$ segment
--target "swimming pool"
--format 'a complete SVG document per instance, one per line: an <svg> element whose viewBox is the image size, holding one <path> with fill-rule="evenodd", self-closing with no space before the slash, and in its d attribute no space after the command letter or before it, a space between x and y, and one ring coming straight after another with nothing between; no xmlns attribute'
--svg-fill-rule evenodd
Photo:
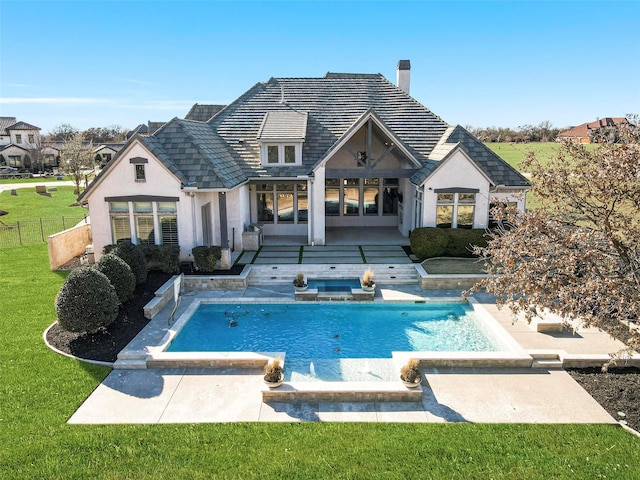
<svg viewBox="0 0 640 480"><path fill-rule="evenodd" d="M321 380L388 380L396 378L391 360L393 352L422 352L427 351L456 352L488 352L500 350L503 346L478 319L471 306L465 302L423 303L361 303L353 304L317 303L275 303L255 304L201 303L166 348L166 352L286 352L286 368L288 379Z"/></svg>

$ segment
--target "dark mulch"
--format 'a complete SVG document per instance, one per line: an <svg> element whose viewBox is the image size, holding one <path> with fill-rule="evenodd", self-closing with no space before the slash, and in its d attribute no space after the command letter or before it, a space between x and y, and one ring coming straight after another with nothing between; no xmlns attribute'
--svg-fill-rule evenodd
<svg viewBox="0 0 640 480"><path fill-rule="evenodd" d="M47 332L47 340L53 347L81 358L109 362L114 362L118 354L137 334L150 321L144 317L143 308L154 296L155 291L163 285L172 275L160 272L149 272L146 284L137 287L133 299L122 306L115 322L108 327L105 331L92 334L82 334L67 332L61 329L57 323Z"/></svg>
<svg viewBox="0 0 640 480"><path fill-rule="evenodd" d="M143 314L143 307L153 298L155 291L169 279L172 275L158 272L150 272L145 285L137 287L134 299L123 306L117 319L105 332L93 334L81 335L63 331L56 323L48 332L47 339L51 345L60 350L82 358L110 362L114 362L119 351L126 346L149 321ZM640 432L640 368L610 368L606 374L595 368L567 370L570 375L617 420L624 421L632 428ZM627 327L621 326L620 330L612 333L617 338L627 342L629 335ZM242 272L243 265L234 266L236 273ZM217 271L210 274L222 274Z"/></svg>
<svg viewBox="0 0 640 480"><path fill-rule="evenodd" d="M630 367L628 368L612 368L606 373L602 373L600 368L595 368L568 370L569 374L614 418L625 423L636 431L640 431L640 369Z"/></svg>

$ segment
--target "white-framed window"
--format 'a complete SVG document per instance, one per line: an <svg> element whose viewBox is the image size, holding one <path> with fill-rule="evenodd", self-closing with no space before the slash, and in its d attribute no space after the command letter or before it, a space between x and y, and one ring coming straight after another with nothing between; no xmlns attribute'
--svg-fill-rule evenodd
<svg viewBox="0 0 640 480"><path fill-rule="evenodd" d="M475 212L476 193L440 192L442 193L436 193L437 197L436 212L436 226L442 228L460 228L469 229L473 228Z"/></svg>
<svg viewBox="0 0 640 480"><path fill-rule="evenodd" d="M21 134L17 134L16 133L15 138L17 144L21 144L22 142L22 136Z"/></svg>
<svg viewBox="0 0 640 480"><path fill-rule="evenodd" d="M302 165L302 144L286 143L270 143L261 145L261 152L262 164L266 166L285 165Z"/></svg>
<svg viewBox="0 0 640 480"><path fill-rule="evenodd" d="M117 201L108 203L112 230L112 240L114 244L120 239L131 239L132 243L143 244L178 245L177 212L176 202L154 201Z"/></svg>
<svg viewBox="0 0 640 480"><path fill-rule="evenodd" d="M308 195L306 183L280 183L276 184L266 183L256 185L257 207L257 218L259 223L282 224L303 224L308 222Z"/></svg>
<svg viewBox="0 0 640 480"><path fill-rule="evenodd" d="M34 134L28 134L28 142L31 144L35 143L35 141Z"/></svg>

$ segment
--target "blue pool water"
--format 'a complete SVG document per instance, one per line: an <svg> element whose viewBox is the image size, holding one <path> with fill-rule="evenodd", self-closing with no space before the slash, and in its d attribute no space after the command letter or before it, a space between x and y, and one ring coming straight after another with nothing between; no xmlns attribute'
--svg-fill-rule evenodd
<svg viewBox="0 0 640 480"><path fill-rule="evenodd" d="M347 368L365 376L377 375L383 377L389 373L375 373L389 367L392 351L495 351L499 349L483 332L471 307L466 302L445 303L399 304L344 303L338 304L201 304L166 350L172 352L196 351L221 352L286 352L285 364L288 374L335 379L345 379L343 370ZM377 366L381 363L387 365L381 370Z"/></svg>
<svg viewBox="0 0 640 480"><path fill-rule="evenodd" d="M308 288L316 289L320 292L330 293L339 292L350 292L352 288L357 289L361 287L360 282L358 278L347 278L343 279L308 279Z"/></svg>

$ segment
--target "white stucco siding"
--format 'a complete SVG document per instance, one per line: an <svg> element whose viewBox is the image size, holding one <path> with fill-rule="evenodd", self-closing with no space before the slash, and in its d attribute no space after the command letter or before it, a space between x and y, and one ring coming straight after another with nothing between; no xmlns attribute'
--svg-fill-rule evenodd
<svg viewBox="0 0 640 480"><path fill-rule="evenodd" d="M478 168L461 150L457 150L442 163L427 179L424 184L423 219L423 226L436 226L436 211L437 197L436 190L461 188L468 189L477 189L474 216L474 228L484 228L488 225L489 193L491 185L488 179Z"/></svg>
<svg viewBox="0 0 640 480"><path fill-rule="evenodd" d="M109 174L99 178L86 199L88 203L91 220L94 249L97 259L101 256L103 247L113 243L109 210L109 203L104 198L111 197L152 196L171 197L176 197L178 233L178 240L181 247L181 256L190 251L189 245L194 241L191 227L192 209L191 200L181 189L180 181L158 160L139 143L134 143L123 153L109 169ZM135 181L135 165L129 161L133 158L143 158L148 160L145 165L145 181Z"/></svg>
<svg viewBox="0 0 640 480"><path fill-rule="evenodd" d="M250 203L249 186L245 185L226 193L227 215L227 224L229 239L229 247L235 250L242 250L242 233L251 222L249 204Z"/></svg>

